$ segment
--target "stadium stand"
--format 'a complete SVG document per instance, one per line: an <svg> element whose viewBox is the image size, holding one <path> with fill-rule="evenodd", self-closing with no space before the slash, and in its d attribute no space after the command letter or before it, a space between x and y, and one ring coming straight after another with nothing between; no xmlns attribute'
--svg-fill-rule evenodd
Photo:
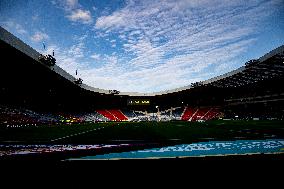
<svg viewBox="0 0 284 189"><path fill-rule="evenodd" d="M0 124L2 125L19 127L23 127L32 125L49 124L54 124L59 123L59 117L48 114L46 115L34 112L34 111L29 110L21 108L21 109L14 108L2 106L0 106Z"/></svg>
<svg viewBox="0 0 284 189"><path fill-rule="evenodd" d="M108 112L115 116L119 121L124 121L128 120L126 116L119 110L111 109L112 110L108 110Z"/></svg>
<svg viewBox="0 0 284 189"><path fill-rule="evenodd" d="M197 110L190 107L186 107L181 117L181 120L186 121L187 121L193 116L196 111Z"/></svg>
<svg viewBox="0 0 284 189"><path fill-rule="evenodd" d="M108 110L96 110L97 112L107 118L112 121L120 121L120 119L118 118Z"/></svg>
<svg viewBox="0 0 284 189"><path fill-rule="evenodd" d="M201 119L206 120L211 120L215 118L221 114L221 113L218 108L210 108L204 115Z"/></svg>
<svg viewBox="0 0 284 189"><path fill-rule="evenodd" d="M208 108L198 108L194 113L190 119L189 120L189 121L193 121L202 120L202 119L204 116L209 110Z"/></svg>
<svg viewBox="0 0 284 189"><path fill-rule="evenodd" d="M16 123L14 121L30 124L45 123L113 121L151 121L156 120L161 121L174 120L191 121L216 119L221 115L225 118L252 119L283 119L284 111L284 97L283 92L284 74L284 45L277 48L259 58L248 62L240 68L219 76L176 89L155 93L135 93L115 92L91 87L83 83L79 85L74 83L76 79L55 64L49 65L39 59L41 54L30 47L4 29L0 27L0 43L2 51L2 60L1 69L5 70L0 76L1 83L0 94L0 105L9 109L1 109L1 123L6 122ZM126 103L128 99L147 99L150 103L146 106L130 106ZM185 108L169 110L173 107L183 106L187 104ZM155 107L160 107L160 113Z"/></svg>
<svg viewBox="0 0 284 189"><path fill-rule="evenodd" d="M121 111L125 116L127 119L127 120L131 121L136 118L136 113L135 115L134 111L126 110L121 110Z"/></svg>
<svg viewBox="0 0 284 189"><path fill-rule="evenodd" d="M186 107L183 114L181 119L184 121L190 121L207 120L211 120L217 118L217 117L220 113L218 109L214 107L201 107L197 108L197 107L194 108L190 107Z"/></svg>

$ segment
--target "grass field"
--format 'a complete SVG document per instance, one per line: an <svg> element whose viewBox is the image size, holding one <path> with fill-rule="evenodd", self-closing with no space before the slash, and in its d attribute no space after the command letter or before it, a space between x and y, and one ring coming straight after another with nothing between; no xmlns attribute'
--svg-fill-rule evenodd
<svg viewBox="0 0 284 189"><path fill-rule="evenodd" d="M284 121L245 121L241 120L235 121L229 121L217 120L200 123L196 122L183 122L179 121L167 122L127 122L105 123L92 123L65 125L58 125L50 126L44 125L35 127L34 126L18 128L0 127L0 143L3 144L99 144L134 143L158 143L167 145L170 144L182 144L202 141L225 140L252 139L269 139L273 138L284 139Z"/></svg>

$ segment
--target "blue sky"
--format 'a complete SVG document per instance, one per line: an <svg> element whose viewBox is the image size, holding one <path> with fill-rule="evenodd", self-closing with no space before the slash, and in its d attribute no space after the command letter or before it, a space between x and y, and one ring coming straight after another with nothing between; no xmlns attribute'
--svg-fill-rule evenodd
<svg viewBox="0 0 284 189"><path fill-rule="evenodd" d="M58 65L72 75L83 79L83 83L98 88L119 90L125 92L158 92L188 85L193 82L204 80L223 74L244 65L246 61L259 57L279 46L284 44L284 0L85 0L0 0L0 25L21 39L26 43L41 53L50 53L54 50ZM78 68L78 77L74 74ZM43 42L47 47L43 50Z"/></svg>

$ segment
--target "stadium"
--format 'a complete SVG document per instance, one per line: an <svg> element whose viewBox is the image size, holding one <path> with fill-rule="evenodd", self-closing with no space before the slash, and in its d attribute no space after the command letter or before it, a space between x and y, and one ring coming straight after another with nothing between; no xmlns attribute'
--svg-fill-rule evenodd
<svg viewBox="0 0 284 189"><path fill-rule="evenodd" d="M157 93L129 93L116 90L105 90L91 87L85 84L81 78L75 78L59 67L52 55L42 55L3 28L0 30L1 56L1 74L0 139L1 144L0 159L6 160L23 159L49 159L64 160L105 159L136 159L209 158L216 157L221 158L264 157L283 158L284 140L284 86L284 45L274 49L257 59L246 62L242 67L230 72L211 79L194 83L184 87Z"/></svg>

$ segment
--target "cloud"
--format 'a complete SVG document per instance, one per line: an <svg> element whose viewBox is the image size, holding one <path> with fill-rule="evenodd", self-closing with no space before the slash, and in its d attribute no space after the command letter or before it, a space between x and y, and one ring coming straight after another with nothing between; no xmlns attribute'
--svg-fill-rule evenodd
<svg viewBox="0 0 284 189"><path fill-rule="evenodd" d="M102 28L102 29L106 29L110 27L118 27L123 26L127 23L129 23L129 21L127 21L127 13L123 12L119 12L117 13L112 14L114 15L107 16L103 16L98 18L96 22L95 27L99 29Z"/></svg>
<svg viewBox="0 0 284 189"><path fill-rule="evenodd" d="M8 30L15 30L17 33L22 34L27 34L27 30L25 30L23 26L11 20L3 22L1 22L1 25Z"/></svg>
<svg viewBox="0 0 284 189"><path fill-rule="evenodd" d="M138 1L132 0L126 2L125 7L116 10L108 15L97 18L93 28L96 41L107 41L112 48L107 54L85 53L86 45L83 41L87 36L82 36L76 43L65 49L61 48L61 54L58 58L59 65L73 76L78 67L83 82L94 87L106 89L117 89L121 91L138 92L155 92L189 85L193 82L204 80L228 72L244 63L238 61L256 41L262 26L262 20L274 12L280 1L273 1L237 0L233 1L227 0L153 0ZM65 10L68 18L73 22L92 24L92 16L90 12L85 10L77 1L70 1ZM99 64L92 63L99 60ZM111 50L118 48L115 52Z"/></svg>
<svg viewBox="0 0 284 189"><path fill-rule="evenodd" d="M32 20L35 21L39 21L40 18L38 14L36 14L32 16Z"/></svg>
<svg viewBox="0 0 284 189"><path fill-rule="evenodd" d="M39 42L43 41L50 38L49 37L46 33L44 33L39 31L37 32L32 36L31 35L31 40L34 42Z"/></svg>
<svg viewBox="0 0 284 189"><path fill-rule="evenodd" d="M75 8L78 4L78 0L66 0L65 2L67 7L71 8L69 9Z"/></svg>
<svg viewBox="0 0 284 189"><path fill-rule="evenodd" d="M232 1L228 0L223 1L219 0L167 0L163 1L157 0L136 1L128 1L126 6L107 15L99 17L96 21L94 30L102 33L98 36L102 38L108 38L114 35L118 36L124 52L124 58L130 58L126 64L116 68L116 72L121 73L121 75L115 77L114 83L120 82L124 84L116 84L121 90L128 91L150 92L184 86L199 80L204 80L225 73L236 67L237 61L241 54L246 52L256 41L258 35L261 31L262 27L260 23L276 9L282 0L266 1L260 1L250 0L245 2L241 0ZM94 77L95 83L100 83L100 78ZM123 62L123 60L118 60L118 62ZM97 70L93 70L97 75Z"/></svg>
<svg viewBox="0 0 284 189"><path fill-rule="evenodd" d="M66 11L70 11L81 7L81 6L78 1L79 0L52 0L51 3L58 8L64 9Z"/></svg>
<svg viewBox="0 0 284 189"><path fill-rule="evenodd" d="M17 33L22 34L26 34L27 32L21 25L17 24L15 27L17 28L15 28L17 32Z"/></svg>
<svg viewBox="0 0 284 189"><path fill-rule="evenodd" d="M99 60L101 57L101 55L95 53L90 56L90 57L95 60Z"/></svg>
<svg viewBox="0 0 284 189"><path fill-rule="evenodd" d="M61 0L51 2L58 8L63 9L66 15L66 19L67 18L72 22L80 23L85 24L91 24L93 21L92 16L90 11L85 9L78 1L79 0L65 0L61 1Z"/></svg>
<svg viewBox="0 0 284 189"><path fill-rule="evenodd" d="M70 47L71 48L67 51L70 56L80 58L80 57L84 57L84 54L85 44L82 42L79 43L74 45Z"/></svg>
<svg viewBox="0 0 284 189"><path fill-rule="evenodd" d="M77 9L73 11L71 11L70 15L67 16L67 18L74 22L80 22L86 24L91 23L92 21L92 19L90 11L87 10Z"/></svg>

